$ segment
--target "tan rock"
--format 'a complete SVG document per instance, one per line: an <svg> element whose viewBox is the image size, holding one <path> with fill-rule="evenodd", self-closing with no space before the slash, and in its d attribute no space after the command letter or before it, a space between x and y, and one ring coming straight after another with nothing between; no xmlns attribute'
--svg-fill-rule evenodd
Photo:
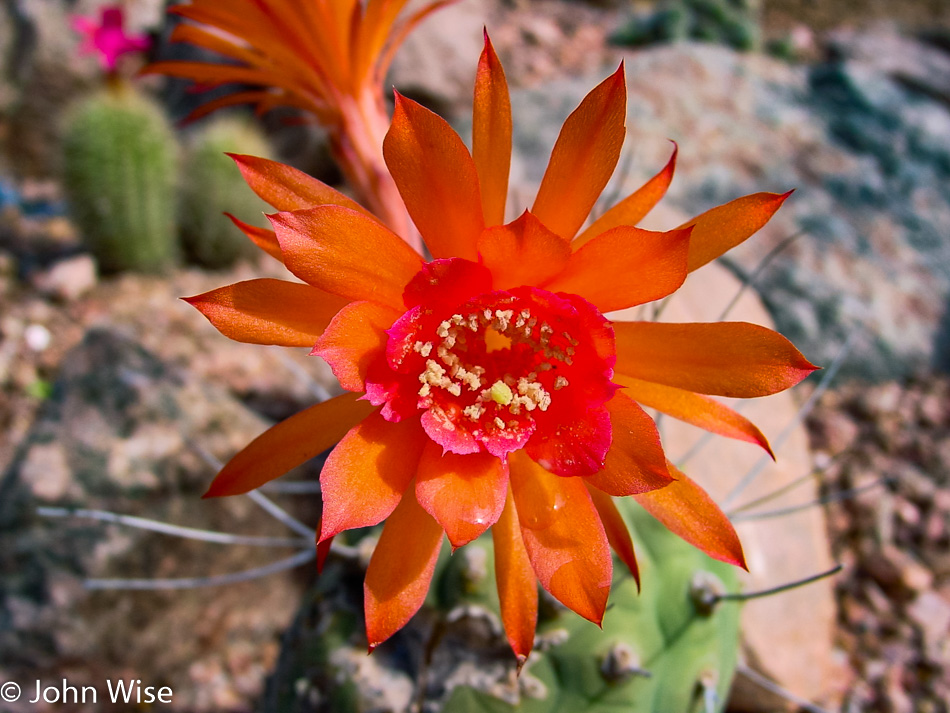
<svg viewBox="0 0 950 713"><path fill-rule="evenodd" d="M29 449L21 470L21 477L32 493L36 498L46 501L56 501L65 497L69 492L72 476L67 460L65 451L60 443L52 443L38 444Z"/></svg>
<svg viewBox="0 0 950 713"><path fill-rule="evenodd" d="M74 301L91 290L97 284L97 271L95 262L90 255L80 255L59 261L48 269L37 273L32 278L33 284L41 292L57 299L68 302Z"/></svg>
<svg viewBox="0 0 950 713"><path fill-rule="evenodd" d="M662 419L661 434L670 459L677 463L692 451L683 468L706 489L728 511L776 491L813 470L805 428L796 422L800 406L795 394L786 392L733 405L768 436L778 459L774 464L760 448L720 437L704 440L703 431L669 418ZM833 655L832 639L836 616L832 581L827 579L785 593L753 600L744 605L742 624L743 645L748 664L797 696L828 705L835 701L835 680L841 667ZM830 569L832 565L823 511L817 506L778 517L735 522L750 566L743 589L751 592L781 585ZM717 321L742 285L723 267L711 263L691 275L661 313L662 322ZM818 496L815 481L807 480L790 491L743 513L773 511L812 501ZM753 291L745 291L727 316L728 321L745 321L772 327L770 317ZM740 676L734 688L736 710L760 710L761 690ZM642 227L667 230L686 221L686 217L658 208ZM738 495L729 496L752 470L758 473Z"/></svg>

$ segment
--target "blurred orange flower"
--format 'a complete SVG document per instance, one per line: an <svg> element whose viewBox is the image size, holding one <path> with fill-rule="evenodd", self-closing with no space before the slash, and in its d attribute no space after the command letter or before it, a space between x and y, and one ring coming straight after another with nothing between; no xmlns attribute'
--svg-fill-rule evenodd
<svg viewBox="0 0 950 713"><path fill-rule="evenodd" d="M603 617L612 576L611 546L637 577L633 543L610 496L632 496L671 530L717 559L744 567L742 549L731 524L704 491L666 461L655 424L640 403L718 433L769 447L756 426L707 395L754 398L790 388L815 369L782 335L747 323L677 324L608 321L604 313L661 299L676 291L690 272L743 241L765 224L787 196L760 193L711 210L674 231L653 232L633 227L662 197L672 177L674 163L583 231L582 226L616 166L625 132L626 94L622 67L589 94L561 129L534 205L513 222L503 224L511 147L511 114L505 75L487 37L476 80L473 153L442 118L398 95L395 114L383 148L387 166L434 259L424 260L365 210L326 186L286 166L250 157L235 157L250 185L280 212L270 218L275 231L252 230L251 237L305 283L263 279L239 283L188 299L225 335L246 342L310 347L329 363L347 394L316 405L267 430L226 465L210 487L209 496L248 492L336 444L322 471L321 551L339 531L386 522L364 580L367 633L371 649L400 629L423 604L445 533L454 549L492 529L503 623L515 654L523 662L532 648L537 615L537 582L575 612L599 624Z"/></svg>
<svg viewBox="0 0 950 713"><path fill-rule="evenodd" d="M162 74L192 80L205 88L234 83L258 88L236 92L204 104L192 117L200 116L226 106L253 103L263 112L285 105L311 113L328 129L334 155L362 203L407 239L411 238L409 222L379 152L389 122L384 103L382 84L395 51L413 28L431 12L455 0L430 1L400 22L399 17L409 0L197 0L189 3L175 6L170 11L197 24L183 23L174 28L171 42L186 42L222 55L223 62L164 61L151 64L143 73Z"/></svg>

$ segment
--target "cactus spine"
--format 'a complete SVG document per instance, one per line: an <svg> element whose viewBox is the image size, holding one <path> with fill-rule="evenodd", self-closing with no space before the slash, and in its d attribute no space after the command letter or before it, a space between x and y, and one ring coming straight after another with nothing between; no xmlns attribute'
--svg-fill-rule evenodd
<svg viewBox="0 0 950 713"><path fill-rule="evenodd" d="M73 217L103 271L132 270L150 272L160 271L174 263L177 257L177 227L175 198L177 143L168 121L159 106L128 86L114 85L82 102L70 115L64 136L64 184Z"/></svg>
<svg viewBox="0 0 950 713"><path fill-rule="evenodd" d="M251 242L222 215L227 212L248 223L259 224L267 205L255 195L242 178L239 171L226 152L268 157L272 154L264 136L253 124L233 117L222 117L205 126L195 136L184 162L181 197L182 240L187 257L197 264L211 268L227 267L240 258L256 254Z"/></svg>

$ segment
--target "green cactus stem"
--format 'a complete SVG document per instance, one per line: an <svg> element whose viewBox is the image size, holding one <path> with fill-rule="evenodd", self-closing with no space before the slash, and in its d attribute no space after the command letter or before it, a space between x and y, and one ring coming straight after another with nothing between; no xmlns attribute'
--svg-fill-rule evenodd
<svg viewBox="0 0 950 713"><path fill-rule="evenodd" d="M738 589L735 568L715 561L677 538L628 499L617 501L636 541L643 586L642 593L619 564L602 630L570 612L562 612L539 626L539 641L554 641L555 645L538 645L521 674L530 685L523 685L518 707L470 687L455 688L444 709L453 713L609 713L623 710L632 713L702 713L724 709L737 661L739 638L739 605L734 602L713 603L716 593Z"/></svg>
<svg viewBox="0 0 950 713"><path fill-rule="evenodd" d="M242 178L238 168L225 153L238 153L270 158L271 151L265 137L254 124L236 117L221 117L204 126L196 135L185 157L180 201L183 245L188 260L207 268L225 268L241 258L257 254L251 242L223 214L230 214L247 223L260 225L264 222L263 213L269 207L255 195Z"/></svg>

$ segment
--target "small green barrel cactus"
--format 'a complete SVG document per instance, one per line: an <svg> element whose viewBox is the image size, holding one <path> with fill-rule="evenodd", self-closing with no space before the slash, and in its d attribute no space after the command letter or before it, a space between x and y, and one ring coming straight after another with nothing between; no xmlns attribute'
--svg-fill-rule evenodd
<svg viewBox="0 0 950 713"><path fill-rule="evenodd" d="M657 43L679 41L690 39L726 45L741 51L750 51L758 48L761 43L761 0L663 0L654 5L650 11L634 15L612 35L611 40L616 44L631 46L643 46Z"/></svg>
<svg viewBox="0 0 950 713"><path fill-rule="evenodd" d="M220 117L197 132L185 158L182 182L181 204L182 239L188 260L205 267L216 268L227 267L240 258L256 254L252 244L223 214L231 214L247 223L260 224L267 206L246 184L233 160L225 153L239 153L270 158L270 147L260 130L251 122L234 117Z"/></svg>
<svg viewBox="0 0 950 713"><path fill-rule="evenodd" d="M102 270L108 272L128 270L150 272L162 271L177 259L177 227L175 198L177 167L177 143L170 124L159 106L129 86L112 86L85 100L70 113L64 133L64 184L72 216Z"/></svg>

